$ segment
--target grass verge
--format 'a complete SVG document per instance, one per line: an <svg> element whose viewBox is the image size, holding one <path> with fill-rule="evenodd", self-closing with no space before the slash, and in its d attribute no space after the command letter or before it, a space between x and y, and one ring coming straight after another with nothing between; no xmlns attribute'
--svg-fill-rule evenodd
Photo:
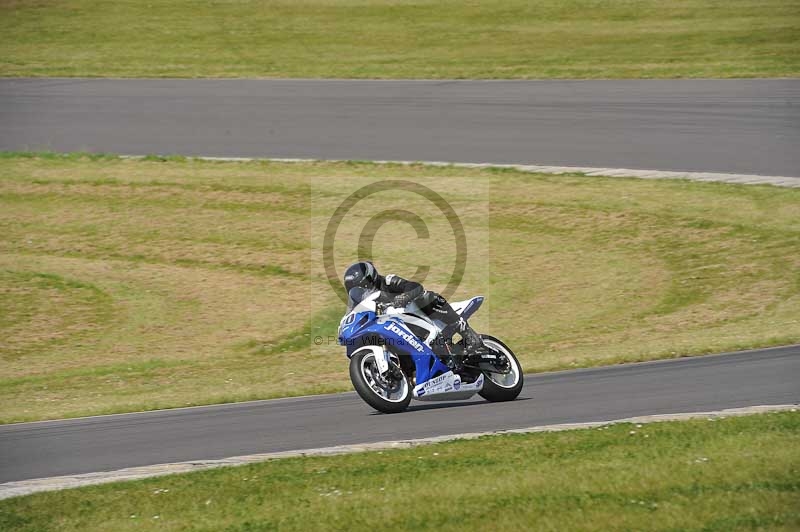
<svg viewBox="0 0 800 532"><path fill-rule="evenodd" d="M181 158L122 159L111 156L4 154L0 164L0 423L348 390L347 363L338 345L315 345L313 337L334 335L343 307L327 283L318 242L335 207L358 186L388 178L427 183L444 196L461 218L469 243L468 269L453 300L483 292L488 301L474 319L475 328L500 336L516 351L527 372L581 367L800 342L800 190L712 183L534 175L511 171L349 163L208 162ZM338 233L335 258L339 270L356 256L358 233L374 213L396 206L421 215L430 231L430 240L420 240L406 222L391 221L375 229L374 256L382 271L413 275L422 258L432 268L425 285L442 291L453 267L452 230L426 202L396 191L359 204L359 213L346 217Z"/></svg>
<svg viewBox="0 0 800 532"><path fill-rule="evenodd" d="M592 0L499 0L476 2L426 0L413 2L366 0L255 1L121 0L111 3L98 0L5 0L0 3L0 76L23 76L397 78L577 78L794 77L800 73L800 4L795 0L730 0L723 2L707 0L640 0L599 2Z"/></svg>
<svg viewBox="0 0 800 532"><path fill-rule="evenodd" d="M172 531L373 530L377 521L387 530L676 530L691 531L796 530L800 525L800 451L795 443L800 435L800 414L787 412L714 420L685 421L642 425L613 425L598 429L523 435L507 435L438 444L408 450L280 460L253 465L40 494L0 501L0 528L17 531L168 530Z"/></svg>

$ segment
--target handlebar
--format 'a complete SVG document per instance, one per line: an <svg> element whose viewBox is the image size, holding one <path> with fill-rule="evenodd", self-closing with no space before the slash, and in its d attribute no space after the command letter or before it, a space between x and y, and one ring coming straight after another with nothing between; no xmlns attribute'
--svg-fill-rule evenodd
<svg viewBox="0 0 800 532"><path fill-rule="evenodd" d="M376 302L376 313L377 315L381 315L386 314L387 310L390 309L395 309L394 305L392 303Z"/></svg>

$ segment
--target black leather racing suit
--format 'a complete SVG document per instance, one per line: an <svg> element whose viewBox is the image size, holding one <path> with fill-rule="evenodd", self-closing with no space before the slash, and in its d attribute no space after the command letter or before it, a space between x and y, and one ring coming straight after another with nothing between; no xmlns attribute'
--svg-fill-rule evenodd
<svg viewBox="0 0 800 532"><path fill-rule="evenodd" d="M385 300L394 302L396 307L404 306L413 301L419 306L422 311L432 319L437 319L441 321L447 326L454 326L460 322L460 317L444 297L434 292L425 290L421 284L403 278L393 274L385 276L378 275L376 282L376 288L382 292Z"/></svg>

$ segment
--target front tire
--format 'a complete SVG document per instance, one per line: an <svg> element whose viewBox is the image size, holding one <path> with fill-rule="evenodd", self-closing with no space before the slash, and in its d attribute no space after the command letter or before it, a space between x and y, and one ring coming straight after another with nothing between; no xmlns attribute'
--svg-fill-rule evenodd
<svg viewBox="0 0 800 532"><path fill-rule="evenodd" d="M379 375L377 369L376 354L371 350L365 349L355 353L350 360L349 370L351 381L358 395L368 404L377 410L384 413L398 413L407 409L412 397L411 386L399 366L392 361L389 366L394 366L394 374L388 378Z"/></svg>
<svg viewBox="0 0 800 532"><path fill-rule="evenodd" d="M506 374L501 374L484 372L484 383L483 388L478 394L488 401L495 402L511 401L517 398L523 387L524 381L524 377L521 366L513 352L502 342L497 338L487 335L482 334L481 337L485 345L506 358L510 367L510 372Z"/></svg>

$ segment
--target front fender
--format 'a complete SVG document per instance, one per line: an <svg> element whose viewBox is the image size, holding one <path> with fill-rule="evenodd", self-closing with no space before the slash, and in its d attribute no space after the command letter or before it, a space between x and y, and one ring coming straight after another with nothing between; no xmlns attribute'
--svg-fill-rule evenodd
<svg viewBox="0 0 800 532"><path fill-rule="evenodd" d="M369 346L364 346L357 349L350 355L351 358L361 351L370 351L374 353L377 366L380 374L385 373L389 368L389 352L383 346L379 346L367 345Z"/></svg>

